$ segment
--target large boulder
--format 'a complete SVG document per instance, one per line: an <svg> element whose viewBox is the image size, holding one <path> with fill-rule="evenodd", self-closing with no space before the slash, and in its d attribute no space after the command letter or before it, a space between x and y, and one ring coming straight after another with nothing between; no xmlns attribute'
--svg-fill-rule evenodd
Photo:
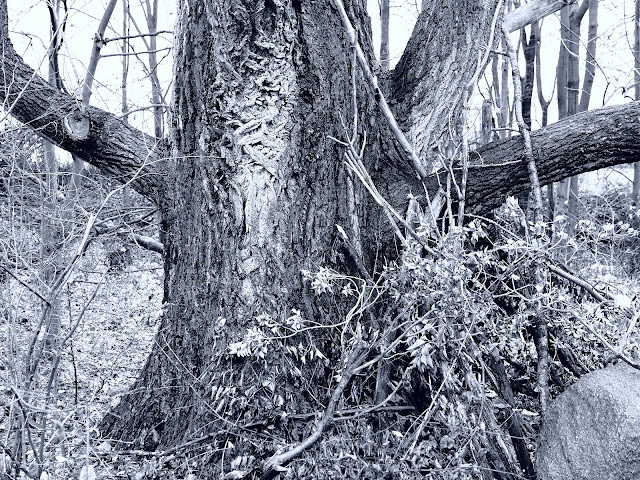
<svg viewBox="0 0 640 480"><path fill-rule="evenodd" d="M543 423L536 460L538 480L640 480L640 371L621 363L585 375L552 402Z"/></svg>

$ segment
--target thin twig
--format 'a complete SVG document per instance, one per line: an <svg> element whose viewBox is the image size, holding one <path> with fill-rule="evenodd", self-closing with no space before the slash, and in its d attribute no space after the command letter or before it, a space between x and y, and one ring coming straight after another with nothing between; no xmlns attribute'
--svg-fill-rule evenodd
<svg viewBox="0 0 640 480"><path fill-rule="evenodd" d="M7 269L4 265L0 264L0 268L1 268L12 277L31 292L44 302L49 306L52 304L39 293L23 281L14 274L11 270Z"/></svg>
<svg viewBox="0 0 640 480"><path fill-rule="evenodd" d="M545 231L543 221L543 207L540 183L534 158L529 130L523 119L522 110L522 87L517 55L509 36L509 30L503 25L502 30L504 41L510 61L512 73L512 80L514 91L514 107L516 120L523 140L525 154L534 201L533 209L534 217L534 247L540 246L543 242ZM536 345L538 352L538 383L541 411L545 414L549 399L549 388L548 384L549 370L548 341L547 325L542 306L542 299L539 294L535 304L536 326ZM543 293L545 285L545 277L542 260L536 260L534 269L535 289L531 295Z"/></svg>
<svg viewBox="0 0 640 480"><path fill-rule="evenodd" d="M345 10L342 0L333 0L334 5L337 9L339 13L348 36L356 51L358 61L361 67L367 82L374 91L377 102L394 135L400 144L420 178L425 178L432 170L433 166L430 162L426 169L417 156L413 147L400 129L378 85L377 79L370 70L368 63L360 46L356 36L356 32L351 23Z"/></svg>
<svg viewBox="0 0 640 480"><path fill-rule="evenodd" d="M169 109L171 105L165 104L153 104L129 110L128 110L120 115L117 116L117 118L122 118L127 117L132 114L137 112L154 108L162 108Z"/></svg>
<svg viewBox="0 0 640 480"><path fill-rule="evenodd" d="M171 50L172 47L164 47L159 49L137 52L133 52L121 53L123 52L118 53L101 55L101 58L114 57L132 56L136 56L153 53L156 53L164 51Z"/></svg>
<svg viewBox="0 0 640 480"><path fill-rule="evenodd" d="M171 30L162 30L151 33L145 33L134 35L129 35L110 38L106 38L101 41L106 44L112 41L128 40L136 38L140 38L150 36L156 36L162 34L171 34L175 33Z"/></svg>

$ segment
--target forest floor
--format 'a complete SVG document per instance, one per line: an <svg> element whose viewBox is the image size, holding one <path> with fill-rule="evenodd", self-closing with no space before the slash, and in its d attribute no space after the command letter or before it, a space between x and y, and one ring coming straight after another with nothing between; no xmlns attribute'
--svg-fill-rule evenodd
<svg viewBox="0 0 640 480"><path fill-rule="evenodd" d="M21 401L47 405L51 418L60 423L57 429L50 428L41 439L36 436L34 443L45 441L47 450L54 450L56 455L49 455L44 478L93 480L92 471L99 472L98 478L135 478L137 466L130 463L126 467L103 456L109 444L98 444L96 426L105 413L117 404L121 395L130 389L150 352L161 313L163 270L159 255L132 246L131 264L107 274L108 251L118 247L112 242L93 241L62 295L61 310L61 331L63 335L77 325L75 332L62 349L58 379L58 395L47 402L44 398L44 378L29 394L16 390L6 396L22 397ZM14 280L3 293L4 308L12 310L13 322L3 321L0 326L0 384L10 388L18 384L27 366L28 346L32 343L40 313L38 306L24 301L26 289ZM11 414L0 418L0 442L7 446L10 418ZM5 413L11 412L8 401ZM89 301L96 290L95 298Z"/></svg>
<svg viewBox="0 0 640 480"><path fill-rule="evenodd" d="M70 331L77 321L77 329L62 350L58 382L58 397L47 400L41 381L38 389L27 393L12 388L24 377L28 347L32 343L39 315L39 307L24 301L28 290L13 279L6 280L10 286L1 291L2 308L11 310L11 315L0 316L0 383L4 388L0 398L4 414L0 419L0 444L10 445L9 424L20 411L20 402L45 405L54 421L45 429L42 437L33 440L34 444L44 442L43 448L48 452L45 471L41 478L50 480L77 478L81 480L152 478L154 469L159 468L152 457L119 456L108 443L98 439L96 426L105 413L116 405L121 395L131 387L150 352L161 314L163 271L160 256L133 246L131 263L107 273L109 253L122 245L110 239L92 243L62 295L61 331ZM611 291L620 297L623 304L640 293L636 276L621 268L622 245L612 243L607 251L583 254L573 269L590 280L608 284ZM627 194L634 169L630 166L590 173L582 176L581 188L585 210L596 204L600 210L617 209L616 197ZM609 231L608 220L592 218L596 235Z"/></svg>

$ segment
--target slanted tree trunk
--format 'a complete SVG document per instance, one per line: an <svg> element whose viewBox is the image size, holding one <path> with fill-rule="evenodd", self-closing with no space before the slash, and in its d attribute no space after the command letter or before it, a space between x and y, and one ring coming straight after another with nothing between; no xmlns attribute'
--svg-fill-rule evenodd
<svg viewBox="0 0 640 480"><path fill-rule="evenodd" d="M42 201L41 246L41 264L43 268L42 274L48 287L54 284L61 268L61 244L62 236L58 222L58 162L54 144L43 138L43 154L45 177L43 197ZM51 26L50 47L48 51L48 83L58 89L61 85L60 74L58 64L58 54L62 41L62 28L58 23L60 6L60 2L56 1L49 6ZM46 321L46 350L47 362L52 360L59 347L60 319L60 297L56 296L49 305L43 303L42 307Z"/></svg>
<svg viewBox="0 0 640 480"><path fill-rule="evenodd" d="M492 78L494 98L497 110L497 116L498 138L503 139L510 137L510 105L509 82L509 76L508 63L504 55L500 55L494 54L492 62Z"/></svg>
<svg viewBox="0 0 640 480"><path fill-rule="evenodd" d="M533 89L535 81L535 69L536 47L538 40L536 27L532 24L528 40L527 37L526 29L522 28L520 34L520 40L525 60L525 67L524 71L525 75L520 79L521 83L522 97L522 112L523 120L528 129L531 130L531 108L533 93ZM527 191L520 195L518 198L519 203L525 211L528 211L529 199L529 192Z"/></svg>
<svg viewBox="0 0 640 480"><path fill-rule="evenodd" d="M580 99L578 107L578 111L583 112L588 110L590 102L592 89L596 71L597 60L596 59L596 52L598 33L598 12L599 0L589 0L588 9L589 14L588 17L589 21L588 26L588 34L586 48L586 60L583 84L580 95Z"/></svg>

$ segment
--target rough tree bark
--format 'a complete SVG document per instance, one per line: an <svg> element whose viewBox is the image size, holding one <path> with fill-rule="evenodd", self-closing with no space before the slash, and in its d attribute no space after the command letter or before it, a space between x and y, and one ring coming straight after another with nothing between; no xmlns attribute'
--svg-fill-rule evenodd
<svg viewBox="0 0 640 480"><path fill-rule="evenodd" d="M325 264L348 270L340 256L335 224L351 234L362 231L363 264L371 268L376 254L382 214L358 185L350 191L341 147L328 137L345 138L341 118L348 124L353 120L350 75L353 56L337 12L330 1L180 0L175 38L175 86L170 145L159 144L108 113L90 107L83 115L73 99L49 86L17 57L8 37L6 3L0 2L0 36L3 66L0 96L14 116L51 140L120 179L159 204L166 233L164 313L154 349L136 385L102 425L104 434L152 449L167 447L208 434L213 451L224 451L227 458L246 453L265 461L277 449L281 414L314 412L331 397L331 369L308 366L296 377L277 352L267 351L263 362L231 355L228 347L261 321L287 319L296 308L305 318L323 325L344 319L344 306L315 299L301 277L301 269L314 270ZM499 1L426 1L409 45L385 90L424 160L429 160L447 132L489 44ZM640 105L635 103L579 115L531 135L542 183L554 182L574 173L637 160ZM358 79L359 138L369 138L364 161L380 191L401 211L409 195L426 191L377 112L375 95ZM468 179L468 212L482 214L499 205L506 195L528 189L527 166L519 156L520 138L480 148ZM366 54L373 60L365 1L353 0L345 3ZM203 476L219 478L221 463L214 460L201 466ZM438 177L425 178L428 193L436 192ZM327 356L337 361L333 345L321 345ZM259 429L270 428L272 443L260 437ZM79 136L77 125L87 127Z"/></svg>
<svg viewBox="0 0 640 480"><path fill-rule="evenodd" d="M496 2L490 2L482 8L474 1L443 2L435 0L424 0L421 14L403 54L391 75L390 93L395 103L395 112L401 128L408 133L420 158L428 161L433 159L442 147L447 135L458 130L456 123L459 117L463 96L468 94L470 80L474 77L476 68L480 68L478 58L488 52L492 45L487 45L496 12Z"/></svg>

